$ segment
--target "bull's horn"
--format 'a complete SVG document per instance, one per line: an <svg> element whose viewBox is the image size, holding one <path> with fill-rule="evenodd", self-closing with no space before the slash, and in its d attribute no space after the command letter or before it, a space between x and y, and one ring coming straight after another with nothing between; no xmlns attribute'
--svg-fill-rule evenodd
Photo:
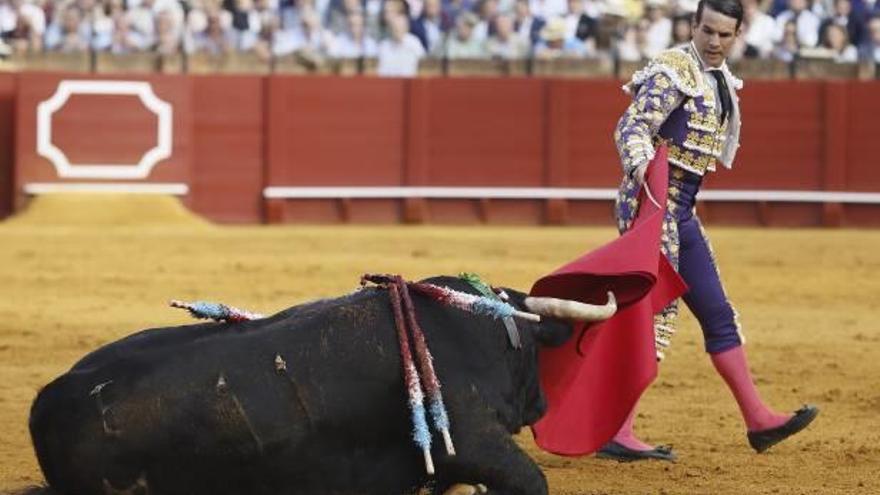
<svg viewBox="0 0 880 495"><path fill-rule="evenodd" d="M531 311L540 315L561 319L580 321L600 321L610 318L617 310L616 300L612 292L608 292L608 302L604 305L593 305L570 300L545 297L527 297L524 302L525 306Z"/></svg>

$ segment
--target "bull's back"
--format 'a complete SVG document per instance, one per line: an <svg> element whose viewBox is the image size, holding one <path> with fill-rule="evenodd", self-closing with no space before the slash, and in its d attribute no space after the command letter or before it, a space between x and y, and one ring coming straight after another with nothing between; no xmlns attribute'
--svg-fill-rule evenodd
<svg viewBox="0 0 880 495"><path fill-rule="evenodd" d="M382 327L389 315L376 310L387 306L363 297L321 311L318 319L289 315L246 328L210 328L203 325L137 334L94 353L43 389L33 403L30 426L36 454L49 484L63 493L105 493L108 486L122 491L148 481L151 493L280 493L284 484L295 479L308 480L310 463L318 454L330 457L353 443L362 447L356 455L369 457L370 449L384 442L406 441L405 407L394 335ZM252 487L256 478L269 489L261 490ZM369 423L380 418L379 426Z"/></svg>

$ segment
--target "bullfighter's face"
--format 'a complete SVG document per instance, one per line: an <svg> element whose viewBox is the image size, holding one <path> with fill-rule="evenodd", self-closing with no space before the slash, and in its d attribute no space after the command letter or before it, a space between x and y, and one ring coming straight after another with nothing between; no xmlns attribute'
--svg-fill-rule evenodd
<svg viewBox="0 0 880 495"><path fill-rule="evenodd" d="M692 31L693 43L703 62L712 67L720 67L729 55L736 38L740 33L740 28L737 27L737 20L714 10L707 6L703 10L699 19L695 18Z"/></svg>

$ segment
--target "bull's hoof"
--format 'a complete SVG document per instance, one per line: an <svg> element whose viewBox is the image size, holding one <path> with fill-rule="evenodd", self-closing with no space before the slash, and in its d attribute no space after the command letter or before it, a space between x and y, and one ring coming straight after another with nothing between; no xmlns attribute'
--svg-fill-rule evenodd
<svg viewBox="0 0 880 495"><path fill-rule="evenodd" d="M488 489L485 485L481 484L472 485L459 483L452 486L445 491L443 495L480 495L488 493Z"/></svg>

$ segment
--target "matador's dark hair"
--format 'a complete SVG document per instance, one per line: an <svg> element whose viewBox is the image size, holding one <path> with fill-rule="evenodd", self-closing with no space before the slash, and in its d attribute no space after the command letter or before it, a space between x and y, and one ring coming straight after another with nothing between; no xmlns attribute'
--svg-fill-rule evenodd
<svg viewBox="0 0 880 495"><path fill-rule="evenodd" d="M702 14L705 6L728 17L736 19L736 29L739 29L742 23L744 15L744 11L741 0L700 0L695 14L694 21L697 25L701 22Z"/></svg>

